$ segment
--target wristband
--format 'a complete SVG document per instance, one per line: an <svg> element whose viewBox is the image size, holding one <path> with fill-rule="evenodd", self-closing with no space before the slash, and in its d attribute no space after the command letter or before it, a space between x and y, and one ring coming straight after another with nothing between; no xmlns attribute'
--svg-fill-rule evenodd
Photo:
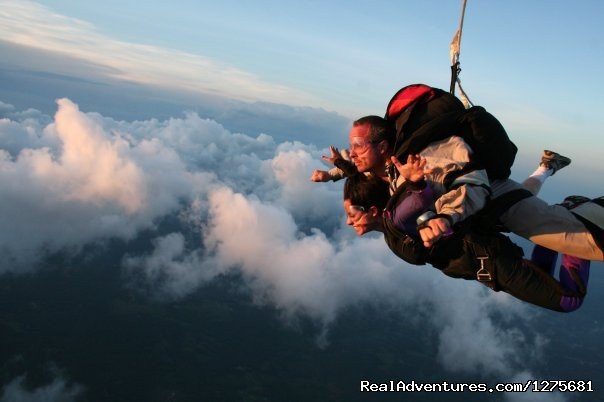
<svg viewBox="0 0 604 402"><path fill-rule="evenodd" d="M417 228L418 231L427 226L427 222L431 219L432 219L436 216L435 212L431 211L427 211L419 216L416 220Z"/></svg>
<svg viewBox="0 0 604 402"><path fill-rule="evenodd" d="M417 226L418 231L429 225L427 225L428 221L436 218L443 218L447 220L449 224L450 228L447 232L442 235L448 236L454 233L452 229L453 225L452 216L445 214L437 214L432 211L427 211L419 216L416 220Z"/></svg>

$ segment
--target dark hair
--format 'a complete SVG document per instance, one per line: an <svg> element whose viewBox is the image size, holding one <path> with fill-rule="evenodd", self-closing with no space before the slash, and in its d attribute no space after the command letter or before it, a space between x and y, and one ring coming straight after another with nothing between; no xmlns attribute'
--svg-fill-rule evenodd
<svg viewBox="0 0 604 402"><path fill-rule="evenodd" d="M352 204L362 206L369 209L372 206L376 206L380 211L384 209L390 197L389 190L389 183L376 176L367 176L363 174L357 174L347 178L343 190L345 200L349 199Z"/></svg>
<svg viewBox="0 0 604 402"><path fill-rule="evenodd" d="M394 145L396 137L395 127L387 120L379 116L374 115L370 115L361 118L353 122L353 127L368 125L369 127L369 139L374 141L381 140L385 140L391 148Z"/></svg>

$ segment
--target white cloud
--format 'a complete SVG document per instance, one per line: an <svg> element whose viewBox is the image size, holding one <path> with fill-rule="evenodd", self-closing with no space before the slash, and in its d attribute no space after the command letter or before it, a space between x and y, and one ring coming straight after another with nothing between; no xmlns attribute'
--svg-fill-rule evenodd
<svg viewBox="0 0 604 402"><path fill-rule="evenodd" d="M500 323L490 319L489 315L494 308L489 297L481 293L477 283L472 283L472 287L468 289L457 288L452 284L446 291L446 296L442 296L436 308L436 316L443 328L440 333L439 358L445 367L469 373L476 371L486 373L504 375L511 373L513 368L520 363L517 357L517 349L528 341L525 334L514 327L508 328L502 327Z"/></svg>
<svg viewBox="0 0 604 402"><path fill-rule="evenodd" d="M502 376L511 375L524 364L517 356L529 349L538 349L541 345L537 338L525 334L512 325L508 328L501 326L501 316L504 323L532 316L525 306L506 295L494 295L475 283L447 278L430 267L410 267L393 257L381 238L346 240L336 243L317 230L308 235L300 232L290 213L280 206L262 202L255 196L246 197L227 188L218 188L211 193L209 199L209 220L204 232L205 253L204 264L188 264L192 256L184 254L183 262L177 264L176 270L184 270L181 275L190 280L182 285L191 290L191 277L200 286L214 275L233 271L242 274L258 303L274 305L290 318L299 314L310 316L326 325L333 321L344 308L368 303L397 310L406 315L418 315L431 324L439 334L438 356L444 367L452 371ZM166 254L166 240L176 241L176 254L183 255L182 238L173 238L161 241L153 252L143 260L147 274L151 273L156 277L159 269L170 278L175 267L172 256L157 266L158 257ZM183 289L174 289L179 295ZM204 268L210 275L203 275Z"/></svg>
<svg viewBox="0 0 604 402"><path fill-rule="evenodd" d="M429 325L438 335L438 360L450 371L510 376L527 364L515 357L542 346L538 338L518 329L517 324L531 316L529 308L505 295L497 295L471 282L449 279L430 267L409 267L396 258L378 236L359 240L343 227L340 185L310 183L309 176L324 150L298 143L275 144L272 138L262 134L255 138L230 132L214 122L189 113L180 119L119 122L94 113L82 113L73 102L63 99L51 125L9 119L0 124L0 140L9 143L20 136L17 155L3 151L0 161L0 242L3 252L21 265L4 262L2 270L24 270L37 260L42 252L73 248L111 238L131 239L162 217L180 215L182 227L169 233L158 233L152 249L137 255L124 255L124 267L136 280L136 284L164 298L180 298L197 290L218 275L234 272L242 277L258 303L274 305L287 317L308 316L328 327L343 309L365 304L396 311L410 321Z"/></svg>
<svg viewBox="0 0 604 402"><path fill-rule="evenodd" d="M277 155L271 160L271 169L280 188L280 192L277 203L292 213L297 222L305 222L314 227L326 222L331 226L336 226L341 220L341 208L342 198L341 185L318 185L309 180L310 172L316 168L325 169L325 166L321 166L317 163L320 153L313 150L309 151L309 147L299 143L281 143L277 149Z"/></svg>
<svg viewBox="0 0 604 402"><path fill-rule="evenodd" d="M128 43L112 39L101 34L90 23L58 14L37 3L23 0L18 2L12 1L0 1L0 35L4 41L54 52L85 60L104 67L104 73L113 78L190 92L198 92L247 101L261 100L299 106L318 103L317 99L299 90L263 81L254 75L223 63L203 56L147 45Z"/></svg>
<svg viewBox="0 0 604 402"><path fill-rule="evenodd" d="M64 186L52 188L56 192L61 193L65 199L100 204L112 202L129 214L142 211L149 196L143 178L143 170L126 155L130 150L130 144L119 136L109 139L100 124L79 111L76 105L66 99L62 99L57 102L59 106L55 119L55 130L63 146L58 164L46 153L32 157L33 169L40 180L48 182L56 180Z"/></svg>
<svg viewBox="0 0 604 402"><path fill-rule="evenodd" d="M45 251L53 252L66 248L78 248L84 244L113 237L130 239L143 229L153 227L154 221L169 214L190 212L188 218L202 222L208 210L204 206L207 192L219 181L244 193L257 193L267 200L277 200L285 206L291 206L291 192L296 183L303 184L307 205L320 205L316 210L305 208L301 220L337 226L339 205L332 201L340 197L337 189L320 188L316 193L310 190L309 172L313 163L309 151L317 153L316 149L298 144L297 156L303 163L291 158L291 165L298 169L295 181L288 181L277 173L283 169L284 160L271 137L262 134L254 138L241 134L231 133L215 122L191 113L180 119L126 122L113 120L94 113L84 113L69 99L60 99L54 120L39 113L21 114L7 105L11 117L0 120L0 194L4 200L0 208L0 247L10 256L1 266L1 270L21 270L40 258ZM197 205L194 217L190 214L192 205Z"/></svg>
<svg viewBox="0 0 604 402"><path fill-rule="evenodd" d="M25 111L19 111L15 110L14 106L0 101L0 140L1 148L9 152L12 156L16 156L21 150L33 144L40 147L52 147L57 145L59 141L54 141L43 134L42 128L46 125L50 123L50 119L36 110L32 109Z"/></svg>
<svg viewBox="0 0 604 402"><path fill-rule="evenodd" d="M163 146L155 139L145 139L133 142L118 133L108 131L101 116L81 113L75 104L66 99L58 100L59 109L56 114L54 123L43 128L41 132L26 121L20 123L4 120L0 122L0 139L9 143L13 137L22 143L12 148L19 151L16 157L0 149L0 195L3 201L0 207L0 245L8 257L0 266L0 270L20 270L31 266L44 251L54 252L66 248L77 248L87 243L111 237L132 238L139 230L152 226L154 220L180 208L180 202L194 199L196 192L212 180L209 174L189 173L175 152Z"/></svg>

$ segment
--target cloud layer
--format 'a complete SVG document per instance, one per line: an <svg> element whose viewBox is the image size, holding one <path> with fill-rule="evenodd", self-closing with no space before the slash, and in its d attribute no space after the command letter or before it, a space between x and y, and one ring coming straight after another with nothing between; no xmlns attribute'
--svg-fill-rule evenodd
<svg viewBox="0 0 604 402"><path fill-rule="evenodd" d="M152 226L155 219L179 208L181 199L191 198L194 191L210 179L210 175L201 173L189 173L180 159L173 150L162 146L154 139L134 141L104 126L100 116L81 113L76 105L67 99L60 99L53 124L44 126L29 119L23 119L19 123L5 118L0 121L0 137L9 143L9 150L0 150L0 193L4 201L0 207L0 217L3 229L0 233L0 244L8 257L1 265L2 270L20 270L32 265L41 252L55 252L65 248L77 248L87 243L112 237L130 239L141 229Z"/></svg>
<svg viewBox="0 0 604 402"><path fill-rule="evenodd" d="M503 294L495 294L472 282L449 279L430 267L410 267L393 256L379 237L357 239L343 224L340 184L313 184L308 179L313 168L320 167L319 156L326 152L311 145L287 142L278 144L266 134L255 137L229 132L219 124L190 113L179 119L125 122L82 111L69 99L60 99L54 119L34 111L18 112L8 104L1 104L0 137L2 144L0 163L0 245L7 258L0 264L0 272L27 272L49 252L81 250L83 246L111 239L132 239L145 233L154 233L153 247L145 252L123 255L123 267L131 283L162 299L178 299L199 290L216 276L234 273L241 277L257 303L276 306L286 319L301 315L313 318L327 329L342 310L366 304L400 313L404 319L429 325L438 335L438 360L450 371L507 377L526 370L524 356L538 353L543 342L539 335L520 327L535 311ZM177 217L180 227L163 233L156 222L167 217Z"/></svg>

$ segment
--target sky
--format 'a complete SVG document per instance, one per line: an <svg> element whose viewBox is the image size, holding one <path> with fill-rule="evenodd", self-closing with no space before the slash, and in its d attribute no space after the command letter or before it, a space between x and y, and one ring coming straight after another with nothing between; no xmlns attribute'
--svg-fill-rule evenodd
<svg viewBox="0 0 604 402"><path fill-rule="evenodd" d="M366 304L419 317L437 346L434 366L446 372L509 379L536 378L547 369L529 360L554 352L547 346L556 343L531 323L555 321L548 314L502 295L418 269L404 269L378 236L358 240L344 224L341 203L341 184L314 185L308 179L329 144L343 144L350 121L365 114L381 114L397 88L418 81L445 88L449 85L449 43L459 23L461 5L458 1L392 2L205 2L201 1L141 2L0 1L0 198L0 247L5 257L0 264L0 277L36 275L56 252L75 258L115 240L131 245L144 237L150 246L127 248L118 259L124 285L165 304L185 299L224 275L237 274L257 305L275 307L286 321L302 316L318 322L317 347L326 348L338 341L330 337L330 329L345 311ZM496 114L520 149L513 175L520 180L534 168L544 147L572 157L573 165L549 180L541 194L552 203L570 191L592 196L601 196L598 178L604 174L602 143L602 47L604 7L600 2L522 1L468 1L461 48L462 83L471 100ZM65 385L77 374L66 372L36 391L27 390L20 375L3 385L3 401L15 394L35 400L37 394L54 393L56 400L75 398L87 384ZM579 332L602 333L601 320L589 317L604 301L595 293L589 305L569 318ZM594 271L591 286L602 285L602 275ZM591 355L597 367L603 366L603 355ZM579 365L572 373L586 374Z"/></svg>
<svg viewBox="0 0 604 402"><path fill-rule="evenodd" d="M254 2L207 2L199 1L151 2L144 8L130 1L85 2L71 1L11 2L3 2L2 38L6 43L29 46L61 56L41 64L32 53L5 59L5 65L37 75L28 81L41 92L39 80L69 76L96 83L117 80L136 89L161 87L162 93L144 93L147 99L187 98L186 107L195 108L206 96L242 100L248 106L258 101L314 108L340 114L349 121L367 114L382 114L388 101L397 89L410 83L422 82L448 89L450 75L449 45L461 18L461 1L392 2L306 2L296 4L270 1ZM604 6L595 0L571 5L564 1L513 2L510 1L470 2L466 8L461 49L462 83L471 100L498 115L525 156L555 144L594 164L602 155L591 145L600 138L602 98L598 95L604 88L598 69L604 56L601 23ZM116 109L110 111L114 117L128 118ZM128 107L136 108L134 98ZM23 96L14 94L15 101Z"/></svg>

